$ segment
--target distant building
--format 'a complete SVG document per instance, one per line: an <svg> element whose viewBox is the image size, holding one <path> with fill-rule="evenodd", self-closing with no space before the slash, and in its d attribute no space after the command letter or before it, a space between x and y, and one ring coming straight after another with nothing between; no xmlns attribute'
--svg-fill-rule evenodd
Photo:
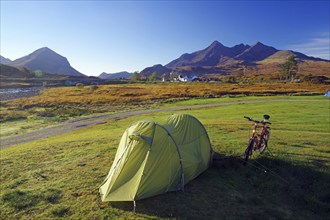
<svg viewBox="0 0 330 220"><path fill-rule="evenodd" d="M178 75L178 80L182 82L188 82L195 81L195 80L199 78L196 76L191 77L191 78L187 76Z"/></svg>

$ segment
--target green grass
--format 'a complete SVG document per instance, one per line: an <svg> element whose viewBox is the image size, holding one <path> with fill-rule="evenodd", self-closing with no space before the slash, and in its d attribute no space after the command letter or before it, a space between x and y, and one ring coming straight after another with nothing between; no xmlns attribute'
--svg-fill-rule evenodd
<svg viewBox="0 0 330 220"><path fill-rule="evenodd" d="M153 108L160 108L187 105L215 103L236 101L242 98L246 99L255 99L257 95L264 96L257 99L270 99L264 95L278 95L282 94L301 95L313 95L322 94L329 89L327 84L299 83L258 83L254 84L242 83L168 83L158 83L154 84L137 84L115 85L86 86L80 87L60 87L45 89L41 91L39 95L31 97L4 101L0 101L0 137L4 137L21 134L36 130L72 119L95 114L112 113ZM250 95L256 95L251 97L244 97ZM279 95L278 98L284 98Z"/></svg>
<svg viewBox="0 0 330 220"><path fill-rule="evenodd" d="M8 111L11 118L10 120L0 121L0 135L2 138L14 135L24 134L25 133L38 130L50 126L56 125L65 121L81 117L86 117L101 114L112 114L124 111L129 111L148 108L169 108L177 106L188 106L208 104L212 104L253 100L273 100L293 99L313 100L315 96L243 96L236 95L234 96L227 96L220 98L195 98L184 100L165 100L160 102L156 102L152 104L148 103L142 107L139 106L123 105L117 108L110 110L105 113L94 113L91 111L84 109L79 109L79 107L53 107L46 109L47 108L38 107L25 111L21 110L19 111L11 109L7 110L4 106L0 111L4 112ZM102 109L102 106L97 107Z"/></svg>
<svg viewBox="0 0 330 220"><path fill-rule="evenodd" d="M330 180L329 99L322 97L284 97L292 100L264 103L244 104L184 111L197 117L205 126L208 131L215 153L215 161L209 169L185 187L185 192L172 192L137 202L136 214L132 212L132 203L126 202L101 203L98 188L110 169L121 136L126 128L135 121L142 119L153 120L163 123L172 112L137 116L87 128L54 137L6 148L1 150L0 201L1 219L145 219L171 218L176 219L327 219L330 206ZM251 123L243 119L244 115L259 119L265 112L271 116L272 130L269 146L270 151L261 156L255 155L247 166L243 166L241 157L251 131ZM185 101L188 105L208 102L206 100ZM266 97L272 101L278 97ZM254 98L239 98L246 101ZM210 98L210 102L217 101Z"/></svg>

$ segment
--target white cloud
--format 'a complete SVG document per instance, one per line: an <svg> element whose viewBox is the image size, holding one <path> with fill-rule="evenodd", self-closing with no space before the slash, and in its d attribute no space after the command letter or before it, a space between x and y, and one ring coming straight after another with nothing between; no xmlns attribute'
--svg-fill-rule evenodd
<svg viewBox="0 0 330 220"><path fill-rule="evenodd" d="M325 32L327 33L320 34L320 35L310 39L307 39L306 42L297 44L290 45L289 47L292 50L306 54L306 55L325 59L330 60L330 32Z"/></svg>

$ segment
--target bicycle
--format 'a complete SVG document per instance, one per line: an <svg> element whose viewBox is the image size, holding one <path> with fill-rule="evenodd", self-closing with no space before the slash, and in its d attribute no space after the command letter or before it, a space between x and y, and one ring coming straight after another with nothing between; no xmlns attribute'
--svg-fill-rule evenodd
<svg viewBox="0 0 330 220"><path fill-rule="evenodd" d="M264 120L258 121L246 116L243 117L247 119L247 120L252 121L254 122L253 129L253 131L246 148L244 155L245 159L244 160L244 165L252 155L252 151L258 150L261 155L268 147L268 142L270 135L270 128L269 126L271 123L267 121L270 117L269 115L265 115L263 116ZM257 128L261 128L261 133L257 134Z"/></svg>

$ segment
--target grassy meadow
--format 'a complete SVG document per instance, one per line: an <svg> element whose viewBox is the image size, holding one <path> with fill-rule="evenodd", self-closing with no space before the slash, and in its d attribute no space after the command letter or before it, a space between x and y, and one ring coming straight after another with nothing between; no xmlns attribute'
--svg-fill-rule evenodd
<svg viewBox="0 0 330 220"><path fill-rule="evenodd" d="M162 124L172 112L143 115L108 122L103 124L85 128L53 137L6 148L0 150L1 155L0 196L1 219L328 219L330 207L330 142L329 99L321 96L269 96L265 97L241 96L236 98L225 97L221 98L180 100L175 102L163 101L156 106L167 107L178 105L191 105L242 100L262 100L266 102L239 104L203 109L188 110L184 112L194 115L203 123L209 134L215 153L214 161L211 167L197 178L186 185L185 192L172 192L146 199L137 202L136 213L132 212L133 206L131 202L101 202L98 189L110 169L121 136L128 126L138 120L154 120ZM244 115L259 119L266 113L271 116L272 128L268 151L260 156L256 154L247 166L243 166L241 155L244 151L251 129L252 124L244 119ZM17 101L22 109L33 109L31 105L39 100L47 103L45 94L52 91L46 91L41 96ZM6 108L13 108L15 101L6 103ZM44 110L48 106L40 104L34 107ZM89 99L87 94L81 99ZM123 96L135 99L131 95ZM126 90L128 94L133 92Z"/></svg>
<svg viewBox="0 0 330 220"><path fill-rule="evenodd" d="M188 105L184 102L177 102L184 100L199 104L200 102L207 103L230 102L234 100L230 97L245 97L249 96L255 99L255 96L276 95L312 95L323 94L330 87L324 84L302 83L269 83L247 84L202 83L158 83L156 84L137 84L115 85L69 87L52 88L43 90L40 95L28 98L17 99L1 102L0 111L0 115L1 137L3 137L25 133L56 124L75 118L93 114L112 113L153 108L160 108L179 105Z"/></svg>

